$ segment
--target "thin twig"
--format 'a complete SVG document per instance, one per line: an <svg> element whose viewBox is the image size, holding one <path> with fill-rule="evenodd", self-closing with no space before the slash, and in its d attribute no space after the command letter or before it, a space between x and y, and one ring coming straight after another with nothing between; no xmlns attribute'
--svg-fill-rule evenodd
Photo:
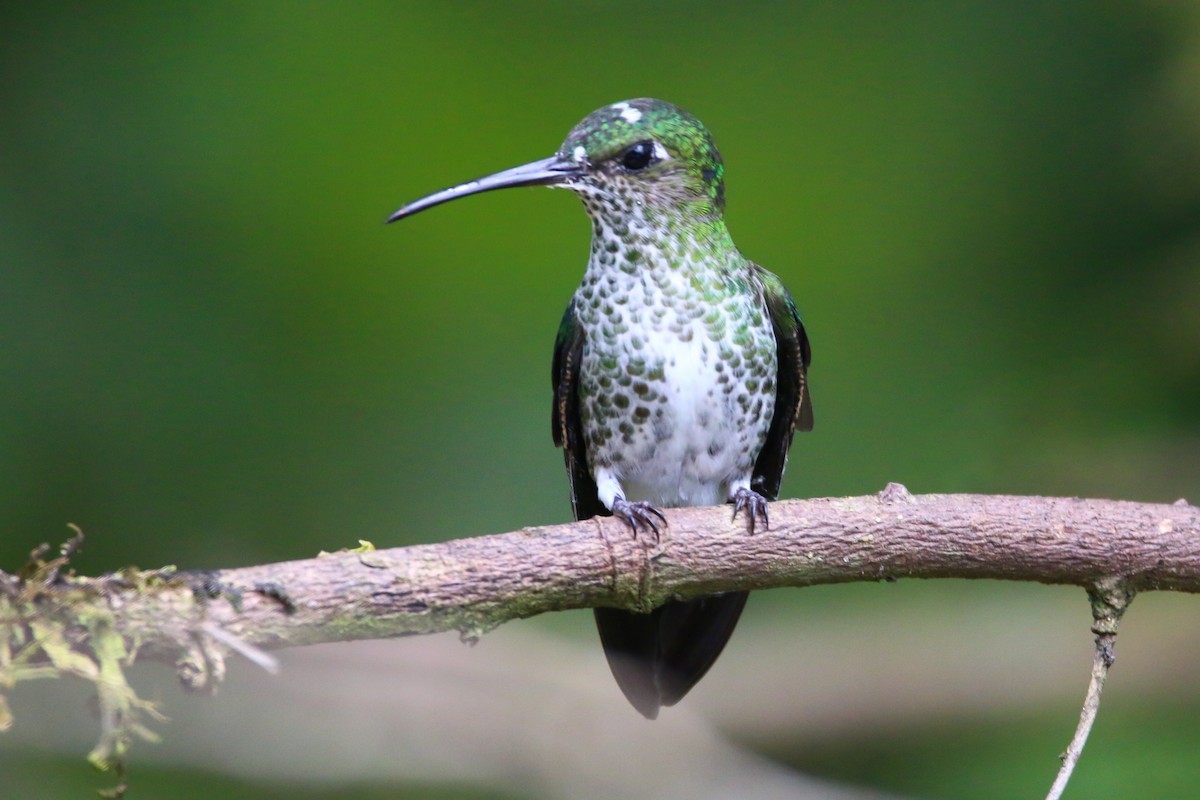
<svg viewBox="0 0 1200 800"><path fill-rule="evenodd" d="M1107 579L1099 582L1089 593L1094 620L1093 631L1096 635L1094 656L1090 680L1075 733L1066 751L1060 756L1062 764L1045 800L1059 800L1064 792L1082 753L1099 710L1102 690L1109 670L1115 660L1115 639L1121 617L1134 596L1116 579Z"/></svg>
<svg viewBox="0 0 1200 800"><path fill-rule="evenodd" d="M213 623L207 621L199 624L199 631L235 651L268 673L274 675L280 673L280 664L278 658L256 646L249 643L239 637L229 633Z"/></svg>

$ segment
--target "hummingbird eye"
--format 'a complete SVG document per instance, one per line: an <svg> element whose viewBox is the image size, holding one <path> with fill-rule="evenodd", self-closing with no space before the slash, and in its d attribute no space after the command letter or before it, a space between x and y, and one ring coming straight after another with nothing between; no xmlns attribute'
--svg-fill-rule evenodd
<svg viewBox="0 0 1200 800"><path fill-rule="evenodd" d="M624 168L632 172L640 171L650 165L654 159L655 148L653 141L642 141L631 146L623 154L621 163Z"/></svg>

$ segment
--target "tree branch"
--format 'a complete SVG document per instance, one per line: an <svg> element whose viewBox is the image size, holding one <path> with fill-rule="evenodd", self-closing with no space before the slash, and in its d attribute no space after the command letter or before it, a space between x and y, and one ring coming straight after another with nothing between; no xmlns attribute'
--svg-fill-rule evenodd
<svg viewBox="0 0 1200 800"><path fill-rule="evenodd" d="M96 579L76 578L54 585L62 605L78 609L80 601L105 611L116 630L139 645L143 655L174 657L194 650L201 623L215 624L244 643L266 649L324 642L380 638L454 630L471 639L507 621L553 611L604 605L645 611L667 600L723 591L907 578L991 578L1093 587L1104 578L1117 578L1131 591L1200 591L1200 510L1181 501L1171 505L1066 498L966 495L911 495L896 483L877 496L779 501L771 505L771 527L749 536L727 507L667 509L668 533L658 549L642 545L618 519L604 518L412 547L329 554L310 559L203 573L120 573Z"/></svg>
<svg viewBox="0 0 1200 800"><path fill-rule="evenodd" d="M456 630L468 641L506 621L558 610L604 606L646 611L669 599L725 591L906 578L988 578L1079 585L1095 596L1108 585L1129 593L1152 590L1200 591L1200 509L1181 501L1169 505L1063 498L966 495L910 495L902 485L891 484L877 496L772 502L770 528L751 535L727 507L664 510L670 526L657 546L634 538L621 520L605 518L391 550L367 548L304 560L201 573L130 570L98 578L63 576L72 543L55 560L42 561L43 549L18 576L0 574L0 690L27 679L69 672L96 683L107 718L105 736L92 757L96 764L118 766L133 737L150 735L144 724L155 712L124 683L120 667L137 656L173 661L188 688L214 688L223 676L225 651L232 649L269 668L275 663L263 650L315 643L391 637ZM0 694L0 731L9 720ZM1109 654L1115 626L1103 632Z"/></svg>

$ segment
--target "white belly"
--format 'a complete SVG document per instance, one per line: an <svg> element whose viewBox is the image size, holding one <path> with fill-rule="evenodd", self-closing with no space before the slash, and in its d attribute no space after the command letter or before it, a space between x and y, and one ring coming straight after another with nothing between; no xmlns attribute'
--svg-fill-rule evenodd
<svg viewBox="0 0 1200 800"><path fill-rule="evenodd" d="M617 343L618 372L638 371L644 362L650 391L643 394L629 391L637 386L636 379L628 387L614 386L614 397L624 391L630 404L616 416L614 434L590 453L602 500L609 504L606 488L630 501L645 501L659 507L722 504L740 487L748 488L754 463L763 442L774 408L774 392L748 392L744 386L747 375L758 379L760 386L775 370L773 351L767 356L739 353L740 369L735 371L717 354L724 344L710 341L703 326L697 321L692 335L681 337L677 331L642 331L640 348ZM601 359L584 359L584 381L590 365L600 365Z"/></svg>

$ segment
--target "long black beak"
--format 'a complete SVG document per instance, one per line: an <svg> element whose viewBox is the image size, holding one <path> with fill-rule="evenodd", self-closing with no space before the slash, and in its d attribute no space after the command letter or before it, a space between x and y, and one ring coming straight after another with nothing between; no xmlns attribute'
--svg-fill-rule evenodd
<svg viewBox="0 0 1200 800"><path fill-rule="evenodd" d="M404 206L392 214L386 221L390 223L448 201L469 195L504 188L539 185L555 185L564 183L583 171L582 165L556 155L549 158L516 167L439 191Z"/></svg>

